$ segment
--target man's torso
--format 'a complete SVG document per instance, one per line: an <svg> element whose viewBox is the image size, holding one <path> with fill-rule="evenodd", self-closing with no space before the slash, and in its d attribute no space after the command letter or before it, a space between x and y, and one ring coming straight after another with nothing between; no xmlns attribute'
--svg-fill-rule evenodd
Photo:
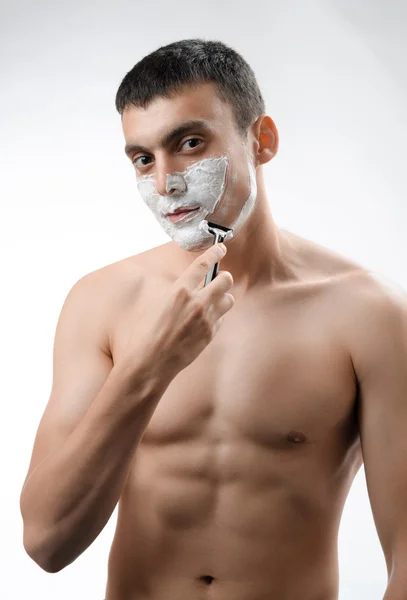
<svg viewBox="0 0 407 600"><path fill-rule="evenodd" d="M264 286L243 296L235 295L236 302L215 337L195 361L177 375L161 399L139 444L120 500L117 527L110 554L106 600L292 600L336 600L338 579L337 534L344 503L352 482L362 463L356 415L357 391L355 374L346 340L352 321L350 291L358 287L360 267L307 241L298 279L288 285ZM114 364L124 358L128 328L137 326L137 317L155 294L167 291L184 270L172 261L174 244L169 243L106 268L115 297L115 309L109 318L110 350Z"/></svg>

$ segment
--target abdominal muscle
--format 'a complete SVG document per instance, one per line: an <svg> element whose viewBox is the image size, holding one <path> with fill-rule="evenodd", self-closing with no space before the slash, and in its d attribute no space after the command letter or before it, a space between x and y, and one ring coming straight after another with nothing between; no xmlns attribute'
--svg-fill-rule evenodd
<svg viewBox="0 0 407 600"><path fill-rule="evenodd" d="M326 486L313 479L309 455L303 465L299 455L271 457L269 450L254 447L246 442L222 449L224 464L229 462L232 467L224 470L224 477L208 469L210 448L203 441L188 441L167 446L140 443L120 502L117 528L110 555L106 600L298 600L337 600L338 581L337 532L347 485L332 491L332 499L326 496ZM310 471L309 478L295 477L295 471L304 471L305 465ZM325 474L320 473L322 483Z"/></svg>

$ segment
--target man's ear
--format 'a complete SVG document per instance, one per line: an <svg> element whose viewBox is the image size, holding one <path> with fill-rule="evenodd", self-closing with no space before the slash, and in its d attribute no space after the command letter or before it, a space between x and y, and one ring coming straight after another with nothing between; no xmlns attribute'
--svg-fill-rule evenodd
<svg viewBox="0 0 407 600"><path fill-rule="evenodd" d="M270 116L266 115L261 115L255 122L252 127L252 130L254 142L254 158L257 165L264 164L270 161L276 154L278 150L279 140L279 136L277 128Z"/></svg>

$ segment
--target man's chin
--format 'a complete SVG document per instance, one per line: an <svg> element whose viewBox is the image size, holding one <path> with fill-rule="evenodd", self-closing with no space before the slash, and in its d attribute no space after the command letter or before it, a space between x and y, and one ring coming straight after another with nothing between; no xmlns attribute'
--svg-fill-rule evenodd
<svg viewBox="0 0 407 600"><path fill-rule="evenodd" d="M193 253L202 253L204 252L213 245L213 240L208 242L194 243L187 243L181 242L183 243L176 242L179 247L184 250Z"/></svg>

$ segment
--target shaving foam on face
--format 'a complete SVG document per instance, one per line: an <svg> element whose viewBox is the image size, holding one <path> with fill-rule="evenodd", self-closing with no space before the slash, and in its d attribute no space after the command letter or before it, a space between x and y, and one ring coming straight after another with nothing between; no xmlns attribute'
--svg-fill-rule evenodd
<svg viewBox="0 0 407 600"><path fill-rule="evenodd" d="M250 186L250 190L249 195L242 207L235 221L231 226L233 233L231 237L235 237L242 228L245 223L251 214L254 208L257 197L257 186L256 171L254 165L249 157L247 161L248 166Z"/></svg>
<svg viewBox="0 0 407 600"><path fill-rule="evenodd" d="M153 175L142 176L136 181L139 193L162 227L179 246L186 250L196 250L207 247L213 242L213 235L198 226L200 222L215 211L224 193L228 160L227 155L219 158L207 158L192 164L183 172L167 174L166 181L166 191L174 190L171 196L162 196L157 192ZM165 215L181 207L190 208L199 206L199 210L186 220L173 224Z"/></svg>
<svg viewBox="0 0 407 600"><path fill-rule="evenodd" d="M162 196L157 192L153 175L142 176L137 179L137 187L142 198L167 234L182 248L189 251L194 251L207 248L213 243L213 235L209 232L206 217L214 213L225 191L227 170L229 162L227 155L219 158L207 158L192 164L183 172L167 174L166 181L166 191L175 190L171 196ZM256 174L253 166L248 159L250 182L250 193L232 227L234 232L228 232L226 239L230 239L235 236L249 216L253 209L257 195ZM191 208L199 206L199 210L185 220L172 223L165 215L179 208Z"/></svg>

